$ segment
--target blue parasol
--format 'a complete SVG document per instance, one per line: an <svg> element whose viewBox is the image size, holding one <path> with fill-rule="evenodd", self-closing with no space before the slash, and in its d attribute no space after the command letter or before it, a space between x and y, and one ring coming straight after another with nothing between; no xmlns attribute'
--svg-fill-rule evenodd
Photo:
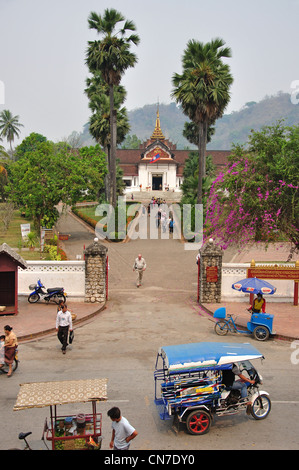
<svg viewBox="0 0 299 470"><path fill-rule="evenodd" d="M263 294L274 294L276 291L276 287L265 281L258 278L248 278L243 280L241 280L231 285L233 289L247 293L256 294L260 293Z"/></svg>

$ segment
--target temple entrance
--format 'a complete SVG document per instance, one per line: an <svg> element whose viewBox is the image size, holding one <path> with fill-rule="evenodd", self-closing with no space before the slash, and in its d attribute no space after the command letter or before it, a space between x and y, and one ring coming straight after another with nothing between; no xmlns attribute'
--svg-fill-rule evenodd
<svg viewBox="0 0 299 470"><path fill-rule="evenodd" d="M154 191L161 190L163 189L162 182L163 178L162 175L153 175L152 178L152 190Z"/></svg>

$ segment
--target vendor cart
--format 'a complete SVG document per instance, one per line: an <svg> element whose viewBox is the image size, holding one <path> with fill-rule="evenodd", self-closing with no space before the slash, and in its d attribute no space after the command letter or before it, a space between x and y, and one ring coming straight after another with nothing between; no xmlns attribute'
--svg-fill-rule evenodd
<svg viewBox="0 0 299 470"><path fill-rule="evenodd" d="M102 413L97 413L96 406L96 401L107 401L107 378L99 379L49 382L25 383L20 385L20 390L14 407L14 411L25 410L23 409L50 406L50 414L49 423L46 418L42 439L47 446L47 441L50 441L52 450L77 450L100 449L102 437ZM57 405L77 403L90 402L91 401L92 405L91 413L87 414L80 413L76 415L57 415Z"/></svg>

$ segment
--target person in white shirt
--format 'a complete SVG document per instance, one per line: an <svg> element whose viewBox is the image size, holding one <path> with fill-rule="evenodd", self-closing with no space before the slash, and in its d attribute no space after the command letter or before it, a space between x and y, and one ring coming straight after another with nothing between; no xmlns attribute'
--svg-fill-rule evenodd
<svg viewBox="0 0 299 470"><path fill-rule="evenodd" d="M137 279L137 287L141 286L142 281L143 277L143 272L145 271L146 267L146 263L144 259L141 254L138 254L138 256L135 260L133 267L133 271L137 271L138 274Z"/></svg>
<svg viewBox="0 0 299 470"><path fill-rule="evenodd" d="M66 348L68 344L67 342L68 338L68 332L73 330L72 323L72 318L71 314L67 309L67 305L63 304L65 305L62 305L60 310L58 311L56 319L56 331L58 332L57 336L62 345L61 349L63 354L67 353L66 352Z"/></svg>
<svg viewBox="0 0 299 470"><path fill-rule="evenodd" d="M110 448L116 450L128 450L130 446L130 441L136 437L138 433L125 417L122 416L119 407L112 407L107 413L110 418L111 418L112 422L112 435L110 443Z"/></svg>

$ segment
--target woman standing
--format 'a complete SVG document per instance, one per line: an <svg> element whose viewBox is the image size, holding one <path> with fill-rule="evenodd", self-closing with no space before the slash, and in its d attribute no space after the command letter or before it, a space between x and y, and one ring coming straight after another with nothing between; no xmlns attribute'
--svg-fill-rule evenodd
<svg viewBox="0 0 299 470"><path fill-rule="evenodd" d="M4 326L5 340L5 361L8 365L9 366L9 370L6 377L10 377L12 374L12 365L14 360L15 354L18 344L17 338L11 327L9 325L5 325L7 326Z"/></svg>

